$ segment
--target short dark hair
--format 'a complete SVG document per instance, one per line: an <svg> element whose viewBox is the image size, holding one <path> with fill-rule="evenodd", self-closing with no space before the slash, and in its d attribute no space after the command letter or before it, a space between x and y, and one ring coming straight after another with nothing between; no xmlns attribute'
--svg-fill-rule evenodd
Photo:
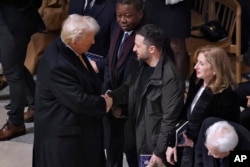
<svg viewBox="0 0 250 167"><path fill-rule="evenodd" d="M142 0L117 0L117 3L129 5L132 4L135 8L137 10L143 10L143 4Z"/></svg>
<svg viewBox="0 0 250 167"><path fill-rule="evenodd" d="M144 42L147 46L151 45L155 45L157 49L162 50L164 46L164 43L166 38L164 33L162 29L157 26L153 24L148 24L144 26L141 29L136 32L136 34L143 36L145 39L144 38Z"/></svg>

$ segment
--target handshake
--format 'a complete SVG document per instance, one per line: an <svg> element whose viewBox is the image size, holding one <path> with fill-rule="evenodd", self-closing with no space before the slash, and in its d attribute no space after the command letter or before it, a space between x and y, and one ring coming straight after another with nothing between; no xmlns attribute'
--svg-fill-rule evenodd
<svg viewBox="0 0 250 167"><path fill-rule="evenodd" d="M110 110L113 104L113 100L111 96L110 97L110 93L113 92L111 90L107 90L104 95L100 95L105 99L106 105L106 112L107 114Z"/></svg>
<svg viewBox="0 0 250 167"><path fill-rule="evenodd" d="M107 112L112 111L112 115L116 118L122 119L120 118L125 118L128 116L124 116L122 113L122 108L117 106L113 106L113 99L111 95L112 90L111 92L111 90L107 90L104 95L100 95L105 99L106 103L106 113L109 113Z"/></svg>

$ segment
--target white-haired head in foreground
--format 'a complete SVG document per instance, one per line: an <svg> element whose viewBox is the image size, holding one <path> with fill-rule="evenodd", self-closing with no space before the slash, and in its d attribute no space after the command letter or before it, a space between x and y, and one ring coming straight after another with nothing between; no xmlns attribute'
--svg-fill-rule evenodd
<svg viewBox="0 0 250 167"><path fill-rule="evenodd" d="M233 151L236 146L237 146L239 138L238 140L238 138L237 131L236 133L235 128L226 121L218 121L209 127L206 131L206 142L205 144L208 150L208 154L216 158L223 158L229 155L230 151Z"/></svg>

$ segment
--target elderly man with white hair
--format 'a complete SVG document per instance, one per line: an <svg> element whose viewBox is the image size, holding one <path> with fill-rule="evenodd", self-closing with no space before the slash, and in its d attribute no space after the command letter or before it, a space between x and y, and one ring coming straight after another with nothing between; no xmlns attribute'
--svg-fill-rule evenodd
<svg viewBox="0 0 250 167"><path fill-rule="evenodd" d="M226 121L222 119L214 117L210 117L205 119L202 125L197 142L195 149L195 167L230 167L229 155L231 151L250 151L250 132L244 127L234 122Z"/></svg>
<svg viewBox="0 0 250 167"><path fill-rule="evenodd" d="M33 167L99 167L105 166L105 158L104 154L102 118L111 107L112 103L112 98L101 96L101 82L88 61L84 53L86 53L90 47L95 42L94 37L99 30L99 26L94 18L87 16L81 16L74 13L66 19L62 27L61 36L56 39L46 50L39 63L37 73L37 85L36 100L37 110L35 114L35 129L33 159Z"/></svg>

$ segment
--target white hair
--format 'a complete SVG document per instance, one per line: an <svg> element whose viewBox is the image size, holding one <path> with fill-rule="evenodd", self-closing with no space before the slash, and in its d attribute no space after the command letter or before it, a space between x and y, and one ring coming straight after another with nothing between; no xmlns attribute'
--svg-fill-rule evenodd
<svg viewBox="0 0 250 167"><path fill-rule="evenodd" d="M95 19L89 16L83 16L76 14L71 14L73 15L69 15L62 25L61 36L62 41L67 45L69 45L76 40L82 39L87 33L92 32L96 34L100 29L100 27Z"/></svg>
<svg viewBox="0 0 250 167"><path fill-rule="evenodd" d="M238 143L238 136L236 130L235 132L235 128L226 121L218 121L209 127L206 131L206 143L210 143L208 144L212 147L214 147L220 152L228 152L234 150Z"/></svg>

